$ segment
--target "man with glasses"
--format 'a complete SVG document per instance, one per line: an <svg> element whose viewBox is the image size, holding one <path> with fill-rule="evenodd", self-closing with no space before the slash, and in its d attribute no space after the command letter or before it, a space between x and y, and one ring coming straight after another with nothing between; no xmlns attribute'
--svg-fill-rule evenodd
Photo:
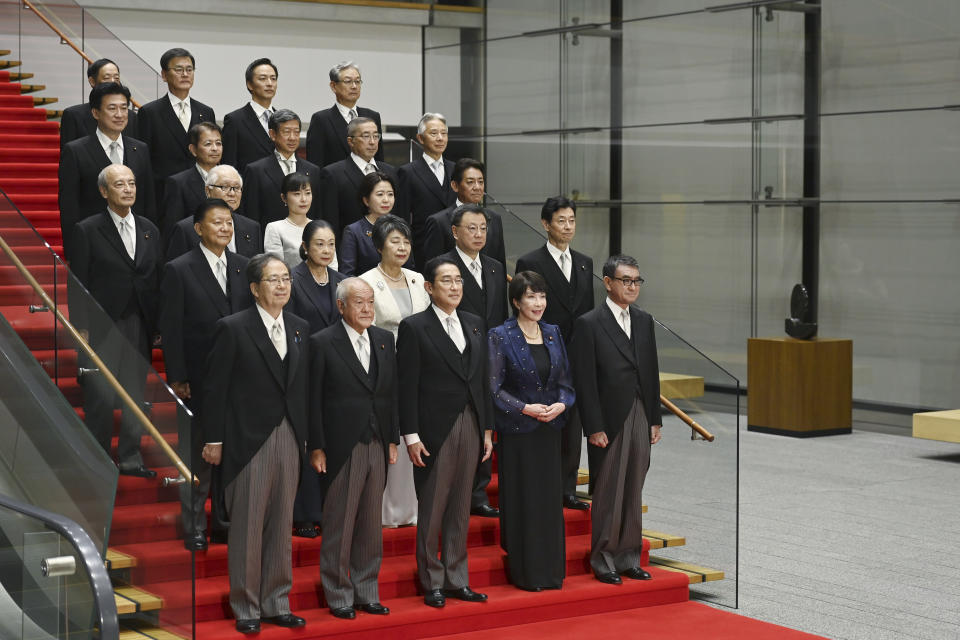
<svg viewBox="0 0 960 640"><path fill-rule="evenodd" d="M483 163L471 158L461 158L454 165L450 185L456 196L454 204L429 216L424 223L422 257L414 256L419 265L431 258L453 250L455 242L451 229L453 212L459 207L465 204L482 205L485 193L485 167ZM506 264L502 219L498 213L489 209L484 209L488 219L488 228L486 242L482 253L496 260L502 264Z"/></svg>
<svg viewBox="0 0 960 640"><path fill-rule="evenodd" d="M400 430L413 465L418 504L416 551L418 577L426 606L443 608L448 597L471 602L486 602L487 595L470 590L466 547L469 524L469 497L474 468L479 460L489 461L492 450L493 406L489 389L487 342L481 318L458 309L463 293L463 279L456 264L444 257L437 257L427 262L424 269L425 288L432 300L432 306L402 320L398 330L397 357L400 372L399 387Z"/></svg>
<svg viewBox="0 0 960 640"><path fill-rule="evenodd" d="M104 198L98 185L98 177L101 171L110 164L121 164L131 168L137 183L136 197L133 207L136 213L155 223L157 219L150 151L145 143L122 134L128 122L130 90L115 81L95 85L90 94L89 104L91 113L98 125L94 133L70 142L62 148L60 156L58 204L65 257L72 261L73 227L82 220L101 212L104 206Z"/></svg>
<svg viewBox="0 0 960 640"><path fill-rule="evenodd" d="M454 204L456 196L451 187L451 182L454 166L453 162L443 157L448 141L448 129L444 115L437 113L426 113L419 121L417 131L417 139L423 147L423 154L413 161L398 168L400 182L399 189L403 196L404 209L393 208L395 213L407 219L412 228L413 256L420 269L425 261L420 258L423 253L423 231L427 217Z"/></svg>
<svg viewBox="0 0 960 640"><path fill-rule="evenodd" d="M323 193L322 218L332 225L338 238L346 226L358 220L367 214L367 209L361 200L360 185L364 175L378 171L386 173L394 180L395 185L398 181L396 170L393 166L376 158L380 140L377 121L361 116L354 119L347 125L346 138L350 151L349 157L324 167L321 171ZM394 207L394 211L402 211L403 204L398 202ZM314 196L316 203L317 197L316 192Z"/></svg>
<svg viewBox="0 0 960 640"><path fill-rule="evenodd" d="M608 294L605 302L577 319L570 351L580 416L588 437L588 450L593 501L591 510L592 536L590 563L596 579L606 584L622 584L621 575L637 580L649 580L652 576L640 566L642 546L642 489L650 461L650 448L660 440L661 422L659 372L652 315L631 306L637 299L642 282L637 261L630 256L613 255L603 265L603 280Z"/></svg>
<svg viewBox="0 0 960 640"><path fill-rule="evenodd" d="M352 151L347 142L347 125L357 117L369 118L375 123L377 133L382 134L381 118L379 112L366 108L356 106L361 94L363 80L359 68L354 62L349 61L340 63L329 70L330 88L336 97L336 103L330 108L313 113L307 133L306 148L306 158L317 165L323 167L347 158ZM375 156L377 160L383 160L383 150L377 150Z"/></svg>
<svg viewBox="0 0 960 640"><path fill-rule="evenodd" d="M92 115L89 103L85 102L65 108L60 121L60 142L61 148L71 141L94 133L97 123ZM108 82L120 82L120 74L118 66L112 60L101 58L90 64L87 69L87 76L91 89L98 84ZM128 106L128 119L127 124L123 131L124 135L134 138L138 138L138 113Z"/></svg>
<svg viewBox="0 0 960 640"><path fill-rule="evenodd" d="M269 120L275 109L272 103L277 91L278 79L278 71L276 65L268 58L258 58L248 65L245 72L246 87L251 96L250 101L241 108L227 114L224 119L223 131L224 143L224 163L233 166L241 173L248 164L273 154L274 148L273 142L269 135Z"/></svg>
<svg viewBox="0 0 960 640"><path fill-rule="evenodd" d="M278 109L269 118L269 134L274 146L273 153L249 164L243 172L245 186L243 200L246 215L257 220L263 229L271 222L285 219L288 214L286 203L281 199L281 186L286 175L297 172L309 177L313 200L307 215L311 220L319 216L321 205L321 172L318 166L297 156L300 140L301 122L297 114L288 109Z"/></svg>
<svg viewBox="0 0 960 640"><path fill-rule="evenodd" d="M163 54L160 61L161 75L168 88L167 94L142 106L139 112L139 131L141 138L150 146L158 202L162 202L164 182L167 177L191 167L195 161L189 150L188 132L192 126L201 122L216 122L216 117L213 109L189 96L195 77L195 61L193 55L183 48L172 48Z"/></svg>
<svg viewBox="0 0 960 640"><path fill-rule="evenodd" d="M222 199L227 203L233 213L233 236L227 246L228 250L245 257L250 258L263 252L263 240L259 223L243 215L241 205L243 182L240 176L233 167L226 165L217 165L208 172L205 182L205 197ZM174 224L167 250L166 258L168 262L185 253L200 243L200 238L193 223L191 215Z"/></svg>
<svg viewBox="0 0 960 640"><path fill-rule="evenodd" d="M454 210L451 220L451 231L455 241L455 248L440 257L457 266L463 282L460 309L474 314L481 318L484 336L489 329L504 323L508 316L507 286L506 271L502 263L481 253L486 243L489 226L488 215L480 205L466 204ZM471 514L485 517L499 517L499 510L490 505L486 490L492 475L492 460L487 460L477 465L471 498Z"/></svg>
<svg viewBox="0 0 960 640"><path fill-rule="evenodd" d="M203 399L199 419L203 438L202 459L220 467L230 525L228 545L229 599L239 633L259 633L262 622L292 629L306 625L304 619L291 613L288 596L292 586L292 545L291 528L294 500L300 473L299 463L306 446L308 429L307 414L309 354L309 323L283 309L290 297L291 282L289 270L282 261L268 254L260 254L249 261L246 271L248 285L256 304L217 321L204 382Z"/></svg>
<svg viewBox="0 0 960 640"><path fill-rule="evenodd" d="M547 198L541 210L541 222L548 239L545 245L517 259L516 272L533 271L543 276L547 286L547 306L542 317L543 322L558 326L569 351L575 319L594 308L593 287L593 260L588 256L569 247L576 233L576 203L562 196ZM567 509L588 510L589 504L576 498L576 490L580 461L583 433L576 405L568 413L567 421L563 428L561 440L563 504Z"/></svg>
<svg viewBox="0 0 960 640"><path fill-rule="evenodd" d="M159 227L165 243L169 240L173 225L187 217L192 217L197 207L206 197L204 190L204 181L209 171L221 162L223 148L221 128L215 123L209 122L202 122L191 127L188 133L189 144L188 149L195 159L195 165L172 175L166 180L163 203L159 210Z"/></svg>

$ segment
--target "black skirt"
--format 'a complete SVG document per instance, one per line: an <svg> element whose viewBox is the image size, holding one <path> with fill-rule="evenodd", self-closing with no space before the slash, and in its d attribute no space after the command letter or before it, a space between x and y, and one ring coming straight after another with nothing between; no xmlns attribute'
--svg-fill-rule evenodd
<svg viewBox="0 0 960 640"><path fill-rule="evenodd" d="M498 455L499 497L501 546L507 553L508 572L511 583L522 589L560 588L565 575L565 534L562 499L560 431L542 424L535 431L524 434L499 434Z"/></svg>

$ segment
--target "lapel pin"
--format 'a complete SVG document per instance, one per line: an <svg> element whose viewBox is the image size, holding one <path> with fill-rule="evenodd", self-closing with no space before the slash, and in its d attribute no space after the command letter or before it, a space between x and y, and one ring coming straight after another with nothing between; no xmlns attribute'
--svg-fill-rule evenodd
<svg viewBox="0 0 960 640"><path fill-rule="evenodd" d="M300 334L299 330L295 330L294 343L299 344L301 340L300 338Z"/></svg>
<svg viewBox="0 0 960 640"><path fill-rule="evenodd" d="M385 350L385 345L383 344L381 344L381 350Z"/></svg>
<svg viewBox="0 0 960 640"><path fill-rule="evenodd" d="M473 328L473 332L476 336L477 335L479 334L479 330L475 327Z"/></svg>
<svg viewBox="0 0 960 640"><path fill-rule="evenodd" d="M250 240L250 236L249 234L245 234L245 240L249 241Z"/></svg>
<svg viewBox="0 0 960 640"><path fill-rule="evenodd" d="M149 232L145 232L144 235L144 239L150 240L150 236Z"/></svg>
<svg viewBox="0 0 960 640"><path fill-rule="evenodd" d="M372 230L367 230L365 233L367 237L372 237Z"/></svg>
<svg viewBox="0 0 960 640"><path fill-rule="evenodd" d="M377 284L378 289L382 291L385 289L385 285L383 281L382 280L378 280L376 284Z"/></svg>

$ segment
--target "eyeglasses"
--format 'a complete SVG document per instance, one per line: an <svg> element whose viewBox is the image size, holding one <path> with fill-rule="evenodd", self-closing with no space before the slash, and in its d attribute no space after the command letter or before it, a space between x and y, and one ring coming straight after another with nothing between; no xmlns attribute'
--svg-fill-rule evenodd
<svg viewBox="0 0 960 640"><path fill-rule="evenodd" d="M337 81L341 84L352 86L361 86L363 82L360 78L356 79L344 79Z"/></svg>
<svg viewBox="0 0 960 640"><path fill-rule="evenodd" d="M196 69L191 66L183 67L185 66L178 66L174 67L168 68L168 70L178 75L192 75Z"/></svg>
<svg viewBox="0 0 960 640"><path fill-rule="evenodd" d="M359 138L367 142L372 141L379 141L381 137L379 133L372 133L366 132L357 136L349 136L352 138Z"/></svg>
<svg viewBox="0 0 960 640"><path fill-rule="evenodd" d="M238 193L242 191L242 186L213 185L210 185L222 191L229 194L233 194Z"/></svg>
<svg viewBox="0 0 960 640"><path fill-rule="evenodd" d="M478 225L472 225L466 226L462 225L458 225L460 228L465 230L468 234L473 235L481 235L486 234L488 229L486 225L476 226Z"/></svg>
<svg viewBox="0 0 960 640"><path fill-rule="evenodd" d="M261 281L269 284L272 286L276 286L281 283L288 286L291 282L291 278L288 274L287 276L272 276L268 278L261 279Z"/></svg>
<svg viewBox="0 0 960 640"><path fill-rule="evenodd" d="M641 276L635 279L620 277L615 277L611 279L621 282L624 287L629 287L633 286L638 287L642 285L645 281Z"/></svg>
<svg viewBox="0 0 960 640"><path fill-rule="evenodd" d="M437 284L438 283L446 287L449 287L454 285L459 286L463 285L463 281L462 277L442 277L437 280Z"/></svg>

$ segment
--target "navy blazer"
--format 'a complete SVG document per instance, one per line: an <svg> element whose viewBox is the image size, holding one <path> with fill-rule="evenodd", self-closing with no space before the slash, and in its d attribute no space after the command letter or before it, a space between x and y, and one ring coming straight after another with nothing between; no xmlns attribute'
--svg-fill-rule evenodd
<svg viewBox="0 0 960 640"><path fill-rule="evenodd" d="M328 284L322 287L316 284L305 260L295 267L291 272L292 282L290 299L286 307L289 311L308 322L311 335L337 322L341 317L336 304L336 287L341 280L345 279L345 275L328 267Z"/></svg>
<svg viewBox="0 0 960 640"><path fill-rule="evenodd" d="M376 249L372 239L372 231L373 225L364 217L345 228L341 239L338 253L340 271L347 276L358 276L377 266L382 258ZM414 270L414 258L412 252L407 261L402 266L408 269Z"/></svg>
<svg viewBox="0 0 960 640"><path fill-rule="evenodd" d="M516 318L510 318L503 324L490 330L488 334L488 349L490 364L490 389L493 397L495 424L498 432L513 433L529 433L543 424L532 417L522 414L522 410L526 404L542 404L549 405L561 401L567 409L548 424L559 431L564 425L568 414L576 398L565 346L557 326L540 322L543 340L549 353L551 366L549 376L545 382L540 380L530 348L518 325Z"/></svg>

